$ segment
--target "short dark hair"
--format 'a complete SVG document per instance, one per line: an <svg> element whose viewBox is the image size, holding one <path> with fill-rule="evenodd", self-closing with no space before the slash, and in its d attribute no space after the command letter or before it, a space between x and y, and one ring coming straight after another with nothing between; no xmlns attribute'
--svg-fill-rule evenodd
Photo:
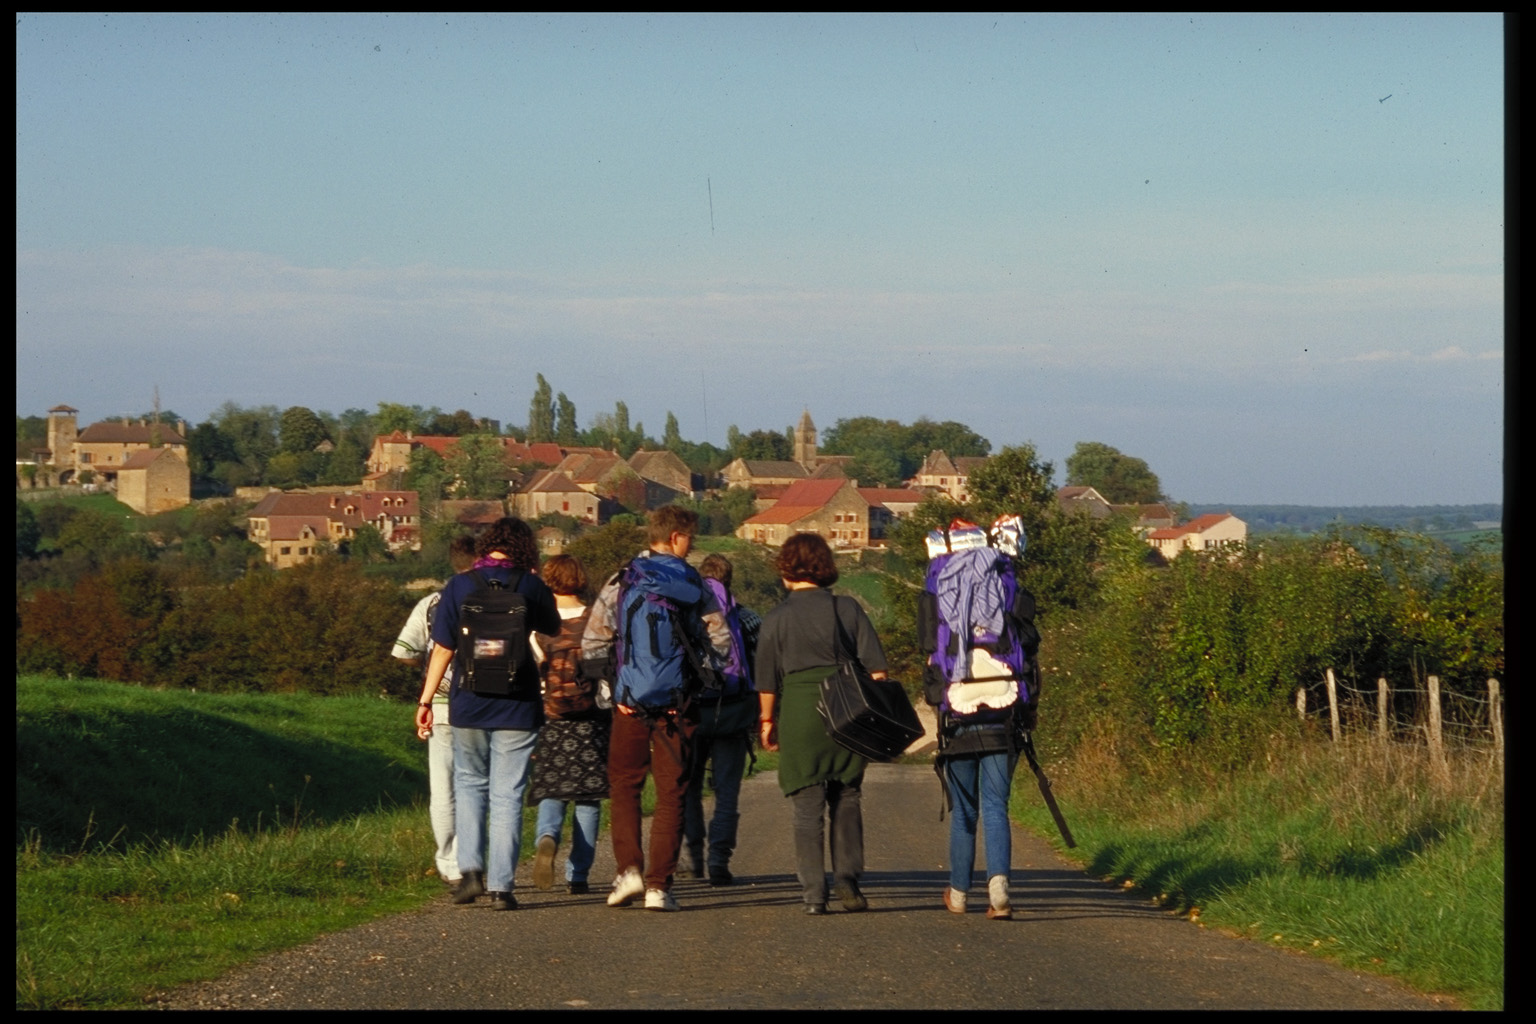
<svg viewBox="0 0 1536 1024"><path fill-rule="evenodd" d="M725 556L717 553L710 553L702 562L699 567L699 571L702 576L715 579L722 583L729 592L733 577L733 565Z"/></svg>
<svg viewBox="0 0 1536 1024"><path fill-rule="evenodd" d="M581 594L585 591L588 581L585 571L579 560L572 556L564 554L557 554L546 560L540 571L541 576L554 594L572 596Z"/></svg>
<svg viewBox="0 0 1536 1024"><path fill-rule="evenodd" d="M775 561L775 569L783 579L790 582L810 582L822 587L830 586L837 581L839 575L832 552L824 538L815 533L797 533L786 540Z"/></svg>
<svg viewBox="0 0 1536 1024"><path fill-rule="evenodd" d="M647 542L652 545L666 543L674 533L683 533L692 537L697 533L698 516L696 512L674 505L667 505L654 510L650 516L647 529Z"/></svg>
<svg viewBox="0 0 1536 1024"><path fill-rule="evenodd" d="M449 551L449 564L456 573L468 570L476 559L476 538L471 534L464 534L454 538L450 544Z"/></svg>
<svg viewBox="0 0 1536 1024"><path fill-rule="evenodd" d="M476 554L481 558L498 551L507 557L509 567L526 570L536 569L538 562L538 550L531 527L522 519L510 516L499 519L476 538Z"/></svg>

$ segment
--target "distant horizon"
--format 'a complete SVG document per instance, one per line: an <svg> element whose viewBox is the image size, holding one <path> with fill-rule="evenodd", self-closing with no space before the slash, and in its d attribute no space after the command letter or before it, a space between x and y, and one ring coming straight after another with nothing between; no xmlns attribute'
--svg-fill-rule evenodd
<svg viewBox="0 0 1536 1024"><path fill-rule="evenodd" d="M821 427L860 415L961 421L999 448L1028 442L1060 471L1077 441L1099 441L1148 462L1171 494L1274 496L1322 504L1361 505L1504 494L1506 18L1475 13L559 15L19 14L16 19L16 371L20 416L66 401L97 419L152 401L201 421L223 401L339 412L388 400L521 422L539 373L577 405L581 426L620 400L655 435L671 410L684 437L721 445L727 427L781 430L809 408Z"/></svg>

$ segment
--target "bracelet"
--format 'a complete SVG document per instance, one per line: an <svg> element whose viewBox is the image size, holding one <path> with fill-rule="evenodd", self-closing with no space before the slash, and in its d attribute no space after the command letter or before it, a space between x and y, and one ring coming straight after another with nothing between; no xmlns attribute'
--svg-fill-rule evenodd
<svg viewBox="0 0 1536 1024"><path fill-rule="evenodd" d="M419 708L425 708L429 709L433 707L433 702L419 702L418 705Z"/></svg>
<svg viewBox="0 0 1536 1024"><path fill-rule="evenodd" d="M760 718L760 724L772 724L774 720L771 718Z"/></svg>

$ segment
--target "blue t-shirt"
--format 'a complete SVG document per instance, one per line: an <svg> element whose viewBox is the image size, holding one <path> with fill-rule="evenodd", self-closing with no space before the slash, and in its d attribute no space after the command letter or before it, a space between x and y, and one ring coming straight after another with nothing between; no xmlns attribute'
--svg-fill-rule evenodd
<svg viewBox="0 0 1536 1024"><path fill-rule="evenodd" d="M543 723L542 700L523 701L510 698L477 695L462 687L455 686L450 693L449 724L457 728L537 730ZM481 586L472 572L456 574L445 586L432 624L431 635L434 643L456 651L459 631L458 625L460 608L465 598ZM523 572L514 589L526 599L529 610L528 627L531 632L557 633L560 629L560 619L553 594L542 580L532 572ZM508 584L519 570L498 568L481 568L476 570L487 579L497 579ZM537 675L537 669L530 660L523 670Z"/></svg>

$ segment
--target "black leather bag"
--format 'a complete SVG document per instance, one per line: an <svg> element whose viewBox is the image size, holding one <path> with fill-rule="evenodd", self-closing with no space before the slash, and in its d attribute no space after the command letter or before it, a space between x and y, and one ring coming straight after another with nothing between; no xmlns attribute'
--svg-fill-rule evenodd
<svg viewBox="0 0 1536 1024"><path fill-rule="evenodd" d="M892 679L873 679L860 663L837 615L834 598L834 618L836 622L838 669L821 681L821 697L817 709L831 738L841 746L869 760L882 762L896 760L913 743L924 735L924 730L903 687Z"/></svg>

